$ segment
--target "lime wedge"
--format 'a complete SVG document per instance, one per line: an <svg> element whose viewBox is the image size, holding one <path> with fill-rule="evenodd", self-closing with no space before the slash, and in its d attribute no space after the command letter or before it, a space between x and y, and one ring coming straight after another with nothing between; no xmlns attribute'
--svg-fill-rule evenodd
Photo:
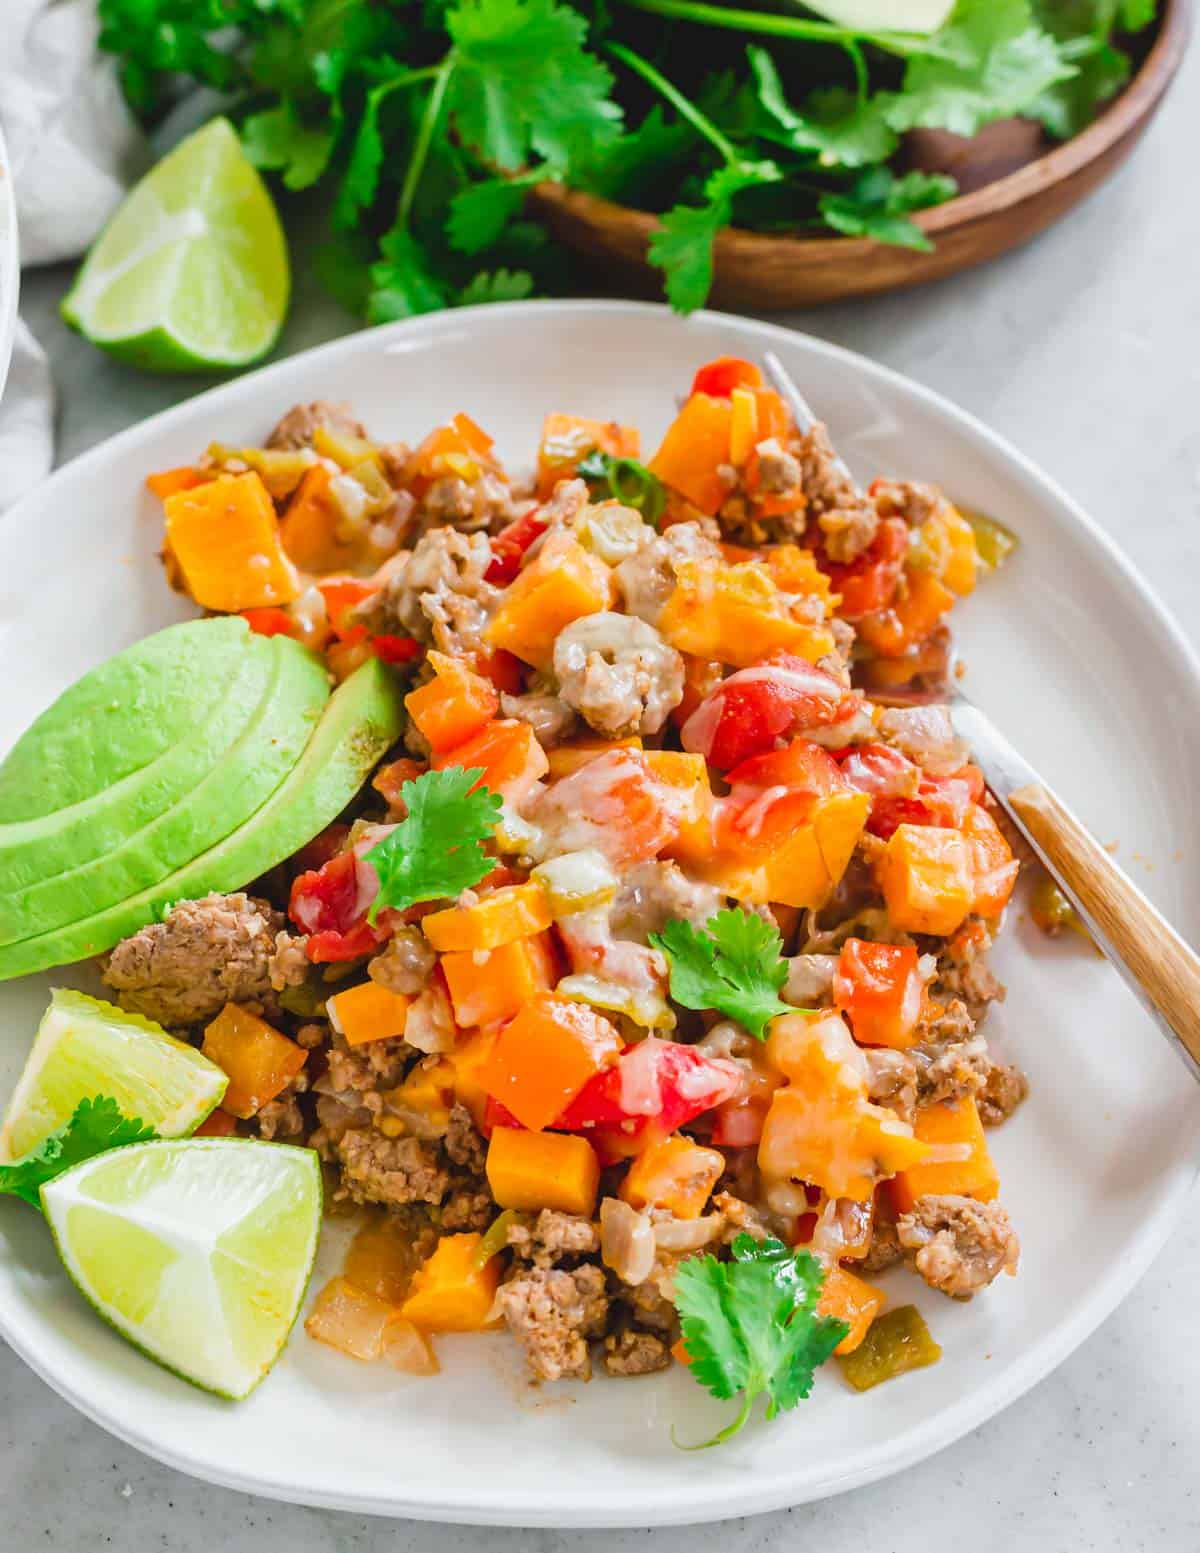
<svg viewBox="0 0 1200 1553"><path fill-rule="evenodd" d="M189 1135L220 1101L228 1082L223 1071L191 1046L170 1036L156 1023L74 990L55 989L0 1129L0 1162L18 1158L37 1146L51 1132L68 1120L81 1100L103 1095L112 1097L127 1118L138 1119L166 1138Z"/></svg>
<svg viewBox="0 0 1200 1553"><path fill-rule="evenodd" d="M197 1139L134 1144L89 1159L42 1187L42 1204L67 1272L98 1313L142 1351L192 1383L233 1399L245 1397L267 1373L287 1340L308 1284L319 1233L323 1192L318 1155L307 1149L243 1139Z"/></svg>
<svg viewBox="0 0 1200 1553"><path fill-rule="evenodd" d="M65 321L96 345L129 364L165 371L242 366L266 354L276 339L286 311L290 282L286 244L274 203L228 121L219 117L189 137L153 168L126 197L88 255L61 310Z"/></svg>

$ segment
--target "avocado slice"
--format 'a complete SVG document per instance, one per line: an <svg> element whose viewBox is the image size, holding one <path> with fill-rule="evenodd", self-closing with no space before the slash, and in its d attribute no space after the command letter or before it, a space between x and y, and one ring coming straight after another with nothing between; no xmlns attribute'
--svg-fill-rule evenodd
<svg viewBox="0 0 1200 1553"><path fill-rule="evenodd" d="M27 729L0 766L0 825L35 819L86 800L155 761L214 713L235 677L249 645L249 626L239 615L187 621L147 637L97 667L71 686Z"/></svg>
<svg viewBox="0 0 1200 1553"><path fill-rule="evenodd" d="M329 678L323 659L291 639L281 634L266 641L274 664L272 675L248 724L226 754L181 801L142 829L133 831L112 852L0 898L0 946L37 936L92 916L154 885L222 840L250 818L278 787L301 756L329 698Z"/></svg>
<svg viewBox="0 0 1200 1553"><path fill-rule="evenodd" d="M78 803L23 821L0 826L0 897L79 867L110 852L175 805L205 777L243 734L278 668L278 656L267 637L250 634L244 643L238 665L210 717L199 716L190 734L148 764ZM91 762L103 761L103 753L92 750Z"/></svg>
<svg viewBox="0 0 1200 1553"><path fill-rule="evenodd" d="M399 736L403 725L403 692L392 672L374 658L355 671L332 695L307 747L287 778L254 815L222 841L151 888L84 921L0 948L0 981L99 954L160 916L176 900L241 888L295 852L335 818L354 796L376 763Z"/></svg>

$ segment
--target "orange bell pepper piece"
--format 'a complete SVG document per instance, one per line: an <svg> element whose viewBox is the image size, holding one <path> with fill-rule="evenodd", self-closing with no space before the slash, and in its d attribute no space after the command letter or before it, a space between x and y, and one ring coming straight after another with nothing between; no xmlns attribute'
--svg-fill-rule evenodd
<svg viewBox="0 0 1200 1553"><path fill-rule="evenodd" d="M924 1000L924 984L919 973L917 947L882 944L849 938L842 945L833 985L834 1004L848 1017L856 1040L861 1044L904 1049L914 1044Z"/></svg>
<svg viewBox="0 0 1200 1553"><path fill-rule="evenodd" d="M913 1127L914 1135L924 1144L931 1147L958 1146L968 1156L960 1161L919 1162L899 1172L888 1186L897 1214L909 1212L919 1197L930 1194L967 1196L983 1201L995 1200L999 1189L999 1177L991 1157L975 1099L970 1095L952 1103L940 1103L918 1110Z"/></svg>
<svg viewBox="0 0 1200 1553"><path fill-rule="evenodd" d="M956 931L970 911L975 891L971 852L962 835L952 829L904 823L893 834L876 867L876 876L893 924L905 931L946 937Z"/></svg>
<svg viewBox="0 0 1200 1553"><path fill-rule="evenodd" d="M450 751L436 754L432 762L434 770L456 765L466 769L482 768L483 774L471 788L484 787L513 802L519 801L548 770L548 760L530 724L514 719L498 719L487 724L475 735Z"/></svg>
<svg viewBox="0 0 1200 1553"><path fill-rule="evenodd" d="M589 1217L594 1212L600 1173L598 1156L586 1138L563 1133L541 1133L497 1126L492 1132L486 1159L486 1176L498 1206L525 1212L554 1209L567 1213Z"/></svg>
<svg viewBox="0 0 1200 1553"><path fill-rule="evenodd" d="M428 660L436 676L405 696L405 706L417 727L435 753L445 753L475 735L495 716L499 706L499 696L494 686L461 662L438 652L429 651Z"/></svg>
<svg viewBox="0 0 1200 1553"><path fill-rule="evenodd" d="M613 1024L589 1007L546 992L527 1002L501 1033L478 1078L483 1087L526 1127L535 1131L551 1126L592 1076L615 1062L624 1044Z"/></svg>
<svg viewBox="0 0 1200 1553"><path fill-rule="evenodd" d="M274 505L259 475L250 473L219 478L169 496L164 503L167 545L192 598L206 609L231 613L250 608L291 603L301 592L296 570L282 548Z"/></svg>
<svg viewBox="0 0 1200 1553"><path fill-rule="evenodd" d="M318 575L352 570L359 560L359 545L337 536L338 517L328 493L332 474L324 464L316 464L307 472L281 517L281 533L283 546L290 558L301 570Z"/></svg>
<svg viewBox="0 0 1200 1553"><path fill-rule="evenodd" d="M241 1119L252 1117L266 1104L277 1097L305 1066L307 1052L246 1008L230 1003L207 1025L202 1046L202 1053L225 1071L230 1081L221 1102L222 1109Z"/></svg>

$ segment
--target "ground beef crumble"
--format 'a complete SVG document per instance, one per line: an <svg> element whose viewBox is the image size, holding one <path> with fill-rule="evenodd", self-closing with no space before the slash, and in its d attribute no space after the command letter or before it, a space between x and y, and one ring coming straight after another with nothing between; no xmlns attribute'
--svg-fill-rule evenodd
<svg viewBox="0 0 1200 1553"><path fill-rule="evenodd" d="M342 1167L342 1188L354 1201L398 1205L417 1202L439 1205L446 1196L450 1181L449 1174L439 1162L437 1148L414 1137L389 1138L371 1128L351 1128L335 1143L335 1153Z"/></svg>
<svg viewBox="0 0 1200 1553"><path fill-rule="evenodd" d="M911 1211L897 1221L899 1245L914 1255L914 1267L930 1286L957 1299L968 1299L987 1286L1003 1271L1015 1275L1019 1257L1019 1241L1007 1214L999 1204L953 1195L929 1195L919 1198Z"/></svg>
<svg viewBox="0 0 1200 1553"><path fill-rule="evenodd" d="M587 1263L571 1271L538 1267L522 1272L500 1288L497 1302L511 1332L524 1346L528 1367L535 1377L546 1381L568 1378L589 1379L592 1371L588 1340L602 1336L608 1319L609 1305L602 1269Z"/></svg>

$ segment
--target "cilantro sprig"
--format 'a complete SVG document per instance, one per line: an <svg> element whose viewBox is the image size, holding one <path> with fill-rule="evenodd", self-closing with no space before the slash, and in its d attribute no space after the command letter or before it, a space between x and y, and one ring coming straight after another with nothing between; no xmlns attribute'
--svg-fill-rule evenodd
<svg viewBox="0 0 1200 1553"><path fill-rule="evenodd" d="M406 817L365 856L379 878L380 888L367 916L373 924L380 909L404 909L420 902L452 897L478 883L495 865L481 845L492 837L501 810L501 796L477 785L485 773L479 768L448 767L437 771L428 771L401 786L400 799L407 809Z"/></svg>
<svg viewBox="0 0 1200 1553"><path fill-rule="evenodd" d="M50 1134L34 1149L13 1163L0 1166L0 1194L16 1195L40 1210L40 1188L70 1168L100 1153L128 1144L144 1141L154 1137L154 1132L138 1119L126 1118L112 1097L98 1096L80 1101L68 1122Z"/></svg>
<svg viewBox="0 0 1200 1553"><path fill-rule="evenodd" d="M845 26L786 7L729 6L702 0L435 0L408 6L395 0L98 0L100 47L117 56L126 98L147 123L160 120L189 81L214 90L237 120L250 158L333 230L313 266L335 295L376 322L450 306L590 287L570 256L530 217L538 184L551 179L657 214L649 252L674 306L685 312L705 302L713 279L713 239L730 222L764 232L837 231L915 247L926 244L913 214L954 194L953 180L895 168L902 137L915 128L946 128L968 136L992 121L1017 115L1038 120L1058 139L1080 131L1130 76L1129 38L1153 22L1157 0L959 0L944 27L929 36Z"/></svg>
<svg viewBox="0 0 1200 1553"><path fill-rule="evenodd" d="M796 1007L781 1000L778 995L788 976L788 967L782 956L782 939L776 927L759 916L739 909L723 909L708 920L706 932L679 918L667 922L661 933L650 934L650 942L667 956L670 970L670 990L673 1000L694 1010L716 1010L741 1023L754 1037L765 1040L767 1023L779 1014L796 1012Z"/></svg>
<svg viewBox="0 0 1200 1553"><path fill-rule="evenodd" d="M674 1273L675 1301L681 1320L682 1337L694 1378L720 1400L743 1399L735 1420L694 1450L720 1444L739 1432L749 1419L756 1398L765 1394L768 1421L810 1395L816 1371L850 1329L844 1321L815 1314L825 1276L821 1264L808 1251L795 1251L769 1236L760 1243L743 1233L731 1243L731 1260L724 1262L711 1255L685 1259Z"/></svg>

